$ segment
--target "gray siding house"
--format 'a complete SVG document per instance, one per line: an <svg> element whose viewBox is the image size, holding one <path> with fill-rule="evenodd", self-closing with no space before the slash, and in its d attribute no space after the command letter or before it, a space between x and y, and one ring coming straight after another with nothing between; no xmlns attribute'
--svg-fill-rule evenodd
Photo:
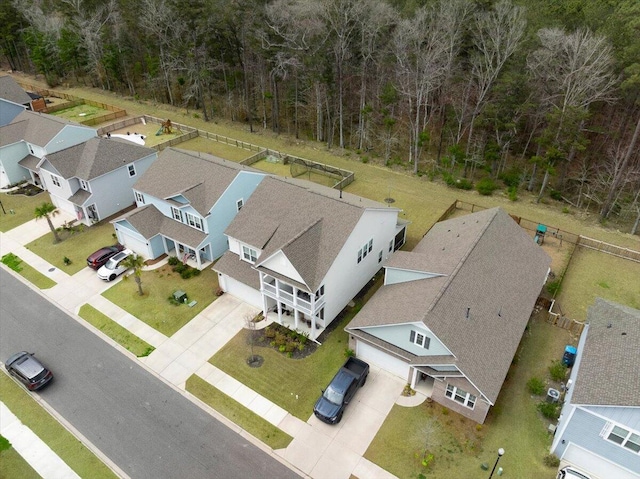
<svg viewBox="0 0 640 479"><path fill-rule="evenodd" d="M345 329L349 334L349 346L362 359L406 380L411 387L430 397L435 401L479 423L483 423L490 408L496 401L535 304L548 275L551 259L505 211L495 208L437 223L411 252L398 251L386 262L384 283Z"/></svg>
<svg viewBox="0 0 640 479"><path fill-rule="evenodd" d="M594 479L640 479L640 374L637 367L640 362L640 310L598 298L588 311L587 322L580 338L576 360L572 370L560 418L550 451L561 459L561 466L570 465L588 474ZM640 292L640 279L637 285Z"/></svg>
<svg viewBox="0 0 640 479"><path fill-rule="evenodd" d="M267 174L231 161L227 161L208 154L168 148L160 153L158 159L133 186L136 208L113 221L118 241L145 258L154 259L166 254L177 256L184 262L192 261L199 270L223 254L228 248L224 231L244 204Z"/></svg>
<svg viewBox="0 0 640 479"><path fill-rule="evenodd" d="M54 116L23 110L9 123L0 127L0 188L23 181L27 181L40 186L44 186L40 180L38 166L42 158L46 155L77 145L97 136L96 130Z"/></svg>
<svg viewBox="0 0 640 479"><path fill-rule="evenodd" d="M135 203L132 187L157 158L157 152L153 149L137 145L129 141L112 138L92 138L85 142L45 156L38 164L39 174L45 188L49 192L53 204L61 210L73 215L80 222L88 226L115 214Z"/></svg>

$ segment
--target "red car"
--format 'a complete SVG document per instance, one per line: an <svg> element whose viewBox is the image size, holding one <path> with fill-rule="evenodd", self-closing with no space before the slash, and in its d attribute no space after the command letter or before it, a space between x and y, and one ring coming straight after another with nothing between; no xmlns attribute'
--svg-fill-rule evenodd
<svg viewBox="0 0 640 479"><path fill-rule="evenodd" d="M124 249L124 246L119 244L115 244L117 245L104 247L91 254L87 259L87 266L97 271L101 267L113 256Z"/></svg>

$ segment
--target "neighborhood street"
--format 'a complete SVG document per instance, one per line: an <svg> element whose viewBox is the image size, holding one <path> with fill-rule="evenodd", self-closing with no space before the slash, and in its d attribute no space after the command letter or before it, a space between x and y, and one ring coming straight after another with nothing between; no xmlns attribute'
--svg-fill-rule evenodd
<svg viewBox="0 0 640 479"><path fill-rule="evenodd" d="M291 478L299 476L230 429L144 369L139 363L127 357L98 337L50 302L2 269L0 275L0 358L4 360L16 351L27 350L34 352L55 373L55 380L38 395L99 449L125 473L134 478L186 478L223 477L227 478L266 477Z"/></svg>

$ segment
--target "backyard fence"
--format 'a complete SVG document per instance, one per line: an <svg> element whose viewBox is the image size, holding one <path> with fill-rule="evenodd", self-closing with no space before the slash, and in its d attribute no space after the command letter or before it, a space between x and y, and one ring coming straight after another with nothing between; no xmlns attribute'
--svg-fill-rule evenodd
<svg viewBox="0 0 640 479"><path fill-rule="evenodd" d="M633 261L640 262L640 252L601 241L580 235L578 245L582 247L595 250Z"/></svg>
<svg viewBox="0 0 640 479"><path fill-rule="evenodd" d="M256 145L239 140L216 134L203 130L197 130L199 135L205 138L239 148L245 149L247 150L261 152L266 150L264 148ZM240 163L244 164L247 159Z"/></svg>
<svg viewBox="0 0 640 479"><path fill-rule="evenodd" d="M110 132L115 131L138 124L145 123L154 123L159 125L161 129L164 120L148 115L144 115L142 116L133 118L129 118L105 126L97 130L98 135L102 136ZM198 136L198 130L183 124L173 123L171 127L182 132L182 134L171 139L157 144L151 148L161 151L168 147L174 146Z"/></svg>

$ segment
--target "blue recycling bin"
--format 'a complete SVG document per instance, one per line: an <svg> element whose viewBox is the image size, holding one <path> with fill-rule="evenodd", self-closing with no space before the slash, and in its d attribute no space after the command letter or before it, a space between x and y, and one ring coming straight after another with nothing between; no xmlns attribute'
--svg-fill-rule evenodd
<svg viewBox="0 0 640 479"><path fill-rule="evenodd" d="M574 346L567 345L565 348L564 354L562 359L562 363L569 368L572 367L575 361L577 350Z"/></svg>

